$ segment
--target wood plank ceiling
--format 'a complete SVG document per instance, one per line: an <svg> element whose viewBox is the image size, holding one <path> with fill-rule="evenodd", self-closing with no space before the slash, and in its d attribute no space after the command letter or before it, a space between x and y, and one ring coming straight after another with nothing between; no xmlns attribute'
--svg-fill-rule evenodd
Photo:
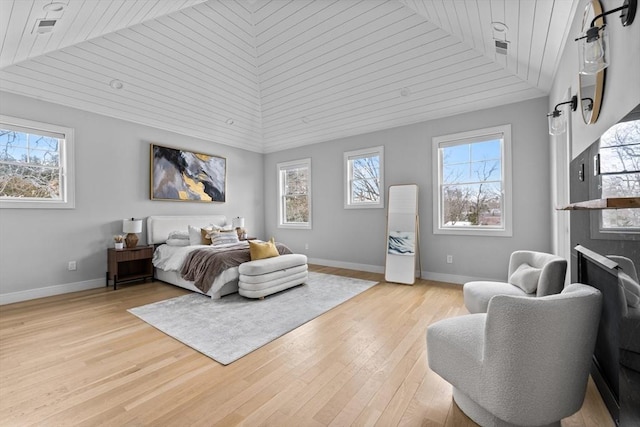
<svg viewBox="0 0 640 427"><path fill-rule="evenodd" d="M271 152L548 95L578 0L86 0L0 0L0 89L257 152ZM59 19L51 32L39 35L35 29L37 19ZM507 42L506 54L496 53L495 40ZM109 85L115 79L123 83L119 91ZM58 2L64 6L63 11L51 11Z"/></svg>

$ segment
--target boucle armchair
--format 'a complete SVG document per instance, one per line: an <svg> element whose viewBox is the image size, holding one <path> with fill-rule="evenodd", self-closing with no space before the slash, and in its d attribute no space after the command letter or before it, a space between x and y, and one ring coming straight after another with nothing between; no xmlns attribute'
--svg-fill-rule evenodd
<svg viewBox="0 0 640 427"><path fill-rule="evenodd" d="M462 411L481 426L498 426L521 425L525 426L560 425L560 420L571 415L580 409L584 399L601 310L601 294L597 289L583 284L568 285L560 294L536 298L500 295L491 299L487 313L472 314L440 320L427 328L428 363L431 369L453 385L453 398Z"/></svg>
<svg viewBox="0 0 640 427"><path fill-rule="evenodd" d="M564 287L567 265L567 261L561 257L547 253L521 250L513 252L510 257L507 282L489 281L475 281L465 283L463 287L464 303L470 313L485 313L490 299L496 295L508 295L532 297L538 297L560 293Z"/></svg>

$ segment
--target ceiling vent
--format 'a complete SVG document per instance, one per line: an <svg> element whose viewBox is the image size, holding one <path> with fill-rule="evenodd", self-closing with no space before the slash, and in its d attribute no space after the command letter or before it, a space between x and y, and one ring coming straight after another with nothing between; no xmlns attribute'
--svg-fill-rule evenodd
<svg viewBox="0 0 640 427"><path fill-rule="evenodd" d="M56 23L57 23L57 19L37 19L34 31L35 32L39 34L43 34L50 33L53 29Z"/></svg>
<svg viewBox="0 0 640 427"><path fill-rule="evenodd" d="M508 46L508 42L505 41L495 40L495 44L496 52L499 54L505 55L507 54Z"/></svg>

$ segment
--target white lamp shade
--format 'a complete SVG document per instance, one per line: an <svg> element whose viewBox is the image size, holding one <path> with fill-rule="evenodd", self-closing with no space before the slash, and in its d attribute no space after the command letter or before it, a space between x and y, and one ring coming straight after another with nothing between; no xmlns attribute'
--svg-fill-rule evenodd
<svg viewBox="0 0 640 427"><path fill-rule="evenodd" d="M131 218L133 219L124 219L123 222L123 232L126 233L141 233L142 231L142 220L138 220Z"/></svg>
<svg viewBox="0 0 640 427"><path fill-rule="evenodd" d="M244 228L245 224L245 218L241 217L235 217L237 218L233 218L232 223L233 228Z"/></svg>

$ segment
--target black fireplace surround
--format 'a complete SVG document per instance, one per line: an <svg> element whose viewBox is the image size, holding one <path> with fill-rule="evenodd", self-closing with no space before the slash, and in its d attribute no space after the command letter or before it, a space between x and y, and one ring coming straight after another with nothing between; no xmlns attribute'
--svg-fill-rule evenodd
<svg viewBox="0 0 640 427"><path fill-rule="evenodd" d="M581 282L598 288L603 293L603 304L601 318L593 361L592 376L614 420L621 426L640 426L640 308L627 307L626 300L618 280L619 267L609 261L606 255L617 255L626 257L635 264L636 270L640 271L640 233L598 233L600 211L574 210L571 214L571 242L573 249L571 263L571 282ZM570 193L571 203L600 198L598 174L594 172L595 164L593 160L599 149L598 140L572 161L570 167ZM640 118L640 105L622 121Z"/></svg>

